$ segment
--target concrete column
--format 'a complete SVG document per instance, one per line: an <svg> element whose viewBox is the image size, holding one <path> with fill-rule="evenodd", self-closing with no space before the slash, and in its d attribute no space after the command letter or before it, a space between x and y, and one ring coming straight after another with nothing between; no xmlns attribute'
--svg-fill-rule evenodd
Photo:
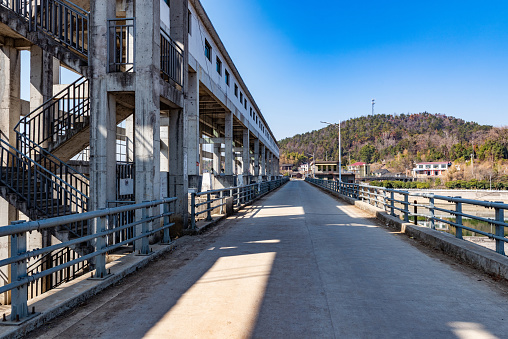
<svg viewBox="0 0 508 339"><path fill-rule="evenodd" d="M37 45L32 45L30 49L30 112L34 111L46 101L50 99L53 95L54 74L53 69L54 61L51 55ZM41 121L36 122L36 124L51 124L53 117L49 115L40 117ZM36 134L38 130L32 130L30 134L31 139L37 138ZM46 140L42 145L44 148L50 140ZM39 138L43 138L47 136L39 136Z"/></svg>
<svg viewBox="0 0 508 339"><path fill-rule="evenodd" d="M14 127L19 120L21 112L20 91L20 67L21 63L19 51L14 48L14 41L9 38L5 38L4 44L0 46L0 138L14 146L16 142L16 135L14 131ZM8 225L13 221L19 219L19 214L17 210L5 200L0 198L0 226ZM0 257L7 258L10 254L10 237L3 237L0 242ZM0 287L11 282L10 273L10 266L5 266L0 271ZM10 293L4 293L1 300L4 305L10 302ZM2 166L7 164L1 164Z"/></svg>
<svg viewBox="0 0 508 339"><path fill-rule="evenodd" d="M220 143L217 143L213 144L213 165L214 175L220 175L221 173L221 145Z"/></svg>
<svg viewBox="0 0 508 339"><path fill-rule="evenodd" d="M170 110L169 119L169 165L168 163L169 175L168 179L169 187L169 196L179 198L173 205L175 214L172 217L172 222L175 222L175 226L171 228L171 236L181 235L183 228L188 224L188 177L184 151L184 114L182 109Z"/></svg>
<svg viewBox="0 0 508 339"><path fill-rule="evenodd" d="M53 63L52 67L53 75L53 84L60 84L60 62L57 58L53 58Z"/></svg>
<svg viewBox="0 0 508 339"><path fill-rule="evenodd" d="M200 138L199 129L199 83L198 74L194 72L192 73L189 72L188 77L188 88L185 103L186 129L188 169L188 175L193 176L200 176L200 152L201 146L199 142ZM189 184L192 185L200 181L195 178L189 177Z"/></svg>
<svg viewBox="0 0 508 339"><path fill-rule="evenodd" d="M242 163L242 171L244 178L244 184L248 184L249 179L250 175L250 162L251 164L250 157L250 132L248 128L243 129L243 142Z"/></svg>
<svg viewBox="0 0 508 339"><path fill-rule="evenodd" d="M135 0L134 11L136 15L136 81L134 124L135 185L135 203L160 199L160 24L159 20L160 14L160 2L149 0ZM141 240L135 242L135 250L141 250ZM142 212L136 211L136 220L142 219ZM141 233L141 224L136 230L136 234ZM153 212L160 207L154 207Z"/></svg>
<svg viewBox="0 0 508 339"><path fill-rule="evenodd" d="M33 44L30 49L30 112L42 105L46 101L50 99L53 95L54 74L53 69L54 61L51 55L38 46Z"/></svg>
<svg viewBox="0 0 508 339"><path fill-rule="evenodd" d="M169 127L167 126L161 126L160 131L160 171L163 172L168 172L169 170Z"/></svg>
<svg viewBox="0 0 508 339"><path fill-rule="evenodd" d="M0 46L0 128L1 138L15 146L16 135L13 129L18 122L21 113L20 90L20 54L18 50L14 48L14 41L9 38L5 38L5 44Z"/></svg>
<svg viewBox="0 0 508 339"><path fill-rule="evenodd" d="M127 161L130 162L134 162L134 114L131 114L125 121L126 137L126 143Z"/></svg>
<svg viewBox="0 0 508 339"><path fill-rule="evenodd" d="M256 180L259 176L260 171L259 170L259 148L260 144L259 143L259 139L255 138L257 139L254 139L254 175L256 178Z"/></svg>
<svg viewBox="0 0 508 339"><path fill-rule="evenodd" d="M270 180L273 178L271 178L274 174L273 169L273 154L270 150L269 154L269 158L268 173Z"/></svg>
<svg viewBox="0 0 508 339"><path fill-rule="evenodd" d="M261 147L261 176L266 176L266 148L263 144Z"/></svg>
<svg viewBox="0 0 508 339"><path fill-rule="evenodd" d="M233 175L234 165L235 160L233 150L233 112L226 112L225 115L225 165L224 167L225 171L225 175Z"/></svg>
<svg viewBox="0 0 508 339"><path fill-rule="evenodd" d="M92 1L90 9L91 13L90 32L90 49L89 53L90 59L90 138L94 141L90 145L90 210L95 210L107 207L106 200L116 200L116 181L111 179L116 177L116 103L113 97L108 94L107 85L107 48L107 19L116 17L116 0L106 0L104 1ZM95 224L93 232L97 230Z"/></svg>

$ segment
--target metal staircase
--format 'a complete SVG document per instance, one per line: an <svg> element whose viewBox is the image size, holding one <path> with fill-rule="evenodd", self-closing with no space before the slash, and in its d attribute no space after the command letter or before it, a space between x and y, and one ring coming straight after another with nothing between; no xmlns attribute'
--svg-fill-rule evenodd
<svg viewBox="0 0 508 339"><path fill-rule="evenodd" d="M57 151L75 138L86 136L88 142L89 112L88 80L81 78L72 84L26 116L22 118L15 128L16 136L16 146L11 145L5 141L0 139L0 195L32 220L61 216L88 211L89 189L88 178L61 160L49 150ZM54 236L63 241L80 237L88 234L88 225L82 224L69 224L55 232ZM81 244L74 248L79 254L88 252L88 244ZM78 144L74 151L79 152L83 146Z"/></svg>

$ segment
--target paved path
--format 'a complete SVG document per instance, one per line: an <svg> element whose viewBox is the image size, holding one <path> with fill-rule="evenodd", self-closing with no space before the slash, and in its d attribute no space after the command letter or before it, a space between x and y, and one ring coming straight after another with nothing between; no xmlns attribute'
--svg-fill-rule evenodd
<svg viewBox="0 0 508 339"><path fill-rule="evenodd" d="M177 269L166 268L164 262L154 263L118 288L108 290L69 316L51 324L39 336L65 338L240 338L244 337L269 338L500 338L508 336L508 297L490 282L479 281L478 276L457 269L434 256L429 256L406 241L369 221L362 212L340 202L302 181L294 181L259 202L260 208L254 208L226 224L224 232L213 239L196 237L191 241L204 243L200 253ZM184 259L184 253L177 251L167 258Z"/></svg>

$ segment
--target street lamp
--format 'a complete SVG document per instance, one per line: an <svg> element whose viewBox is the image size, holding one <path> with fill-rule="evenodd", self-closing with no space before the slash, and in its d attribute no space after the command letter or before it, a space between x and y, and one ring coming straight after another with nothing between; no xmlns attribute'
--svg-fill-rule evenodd
<svg viewBox="0 0 508 339"><path fill-rule="evenodd" d="M341 122L340 119L338 124L336 124L322 121L320 122L326 124L330 125L337 126L339 127L339 182L342 182L341 177Z"/></svg>

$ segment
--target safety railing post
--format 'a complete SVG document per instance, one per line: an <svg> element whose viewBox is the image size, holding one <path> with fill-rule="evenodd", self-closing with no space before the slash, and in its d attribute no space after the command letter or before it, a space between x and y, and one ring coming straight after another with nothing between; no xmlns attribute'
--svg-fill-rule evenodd
<svg viewBox="0 0 508 339"><path fill-rule="evenodd" d="M435 208L434 201L434 197L430 197L429 200L430 221L430 225L431 229L435 229L435 221L434 216L435 218L435 213L434 206Z"/></svg>
<svg viewBox="0 0 508 339"><path fill-rule="evenodd" d="M164 213L163 224L165 226L169 225L170 221L170 215L169 217L170 209L170 203L164 203L163 208ZM170 236L170 232L168 227L165 227L163 231L163 236L162 243L167 244L169 244L171 241Z"/></svg>
<svg viewBox="0 0 508 339"><path fill-rule="evenodd" d="M104 253L95 257L95 278L104 278L106 274L106 254ZM97 223L96 232L101 233L107 230L109 218L106 216L98 218L95 222ZM106 247L106 236L100 236L95 239L95 251L99 251Z"/></svg>
<svg viewBox="0 0 508 339"><path fill-rule="evenodd" d="M417 204L417 200L414 200L413 210L414 218L414 224L417 225L418 225L418 218L417 220L418 216L417 215L418 211Z"/></svg>
<svg viewBox="0 0 508 339"><path fill-rule="evenodd" d="M196 213L195 215L196 209L196 194L197 193L193 192L191 194L191 229L194 230L196 229Z"/></svg>
<svg viewBox="0 0 508 339"><path fill-rule="evenodd" d="M142 210L142 220L143 218L142 227L142 234L145 235L149 232L148 227L148 207L144 207ZM149 254L149 240L147 236L143 236L141 240L141 254L145 255ZM148 201L143 201L146 202Z"/></svg>
<svg viewBox="0 0 508 339"><path fill-rule="evenodd" d="M17 321L28 316L28 310L27 301L28 295L27 286L26 284L11 290L11 321ZM10 256L15 257L26 252L27 250L27 241L26 232L11 235L11 247ZM11 264L11 281L17 281L27 277L27 262L26 258ZM23 221L15 221L10 224L13 225L23 223Z"/></svg>
<svg viewBox="0 0 508 339"><path fill-rule="evenodd" d="M240 192L241 194L241 189L239 186L237 189L237 206L241 206L241 200L242 200L241 196Z"/></svg>
<svg viewBox="0 0 508 339"><path fill-rule="evenodd" d="M209 192L207 195L207 216L206 220L209 221L213 220L212 219L211 214L211 195Z"/></svg>
<svg viewBox="0 0 508 339"><path fill-rule="evenodd" d="M504 223L504 209L497 207L495 209L495 217L496 221ZM500 239L496 239L496 252L500 254L504 255L504 246L505 242L504 241ZM504 237L504 226L500 225L496 225L495 228L496 236L505 238Z"/></svg>
<svg viewBox="0 0 508 339"><path fill-rule="evenodd" d="M220 199L221 197L220 204L221 204L219 212L220 214L224 214L224 191L220 191Z"/></svg>
<svg viewBox="0 0 508 339"><path fill-rule="evenodd" d="M390 214L391 216L395 216L394 209L394 194L393 190L391 191L390 192Z"/></svg>
<svg viewBox="0 0 508 339"><path fill-rule="evenodd" d="M404 222L409 222L409 196L406 192L404 195Z"/></svg>
<svg viewBox="0 0 508 339"><path fill-rule="evenodd" d="M461 216L462 210L462 203L460 202L455 202L455 207L456 215L455 213L456 220L456 224L461 226L462 224L462 214ZM456 227L456 238L462 239L462 227Z"/></svg>

